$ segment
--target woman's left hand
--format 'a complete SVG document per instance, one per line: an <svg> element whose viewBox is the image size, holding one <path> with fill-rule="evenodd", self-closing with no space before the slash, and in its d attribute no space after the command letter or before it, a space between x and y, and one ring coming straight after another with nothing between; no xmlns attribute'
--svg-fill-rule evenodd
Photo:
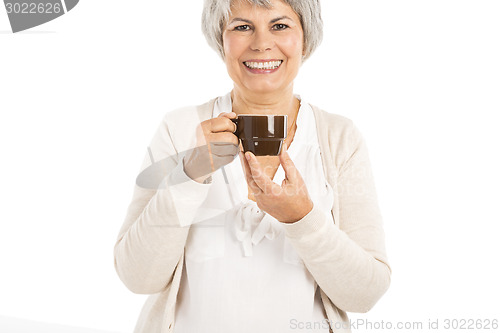
<svg viewBox="0 0 500 333"><path fill-rule="evenodd" d="M313 203L310 198L305 184L302 177L287 152L286 145L284 145L279 158L285 173L285 178L281 185L274 183L270 177L266 175L262 167L253 153L248 152L243 155L240 151L240 157L243 162L246 179L249 186L254 192L254 197L259 208L272 216L282 223L291 223L299 221L309 213L313 207Z"/></svg>

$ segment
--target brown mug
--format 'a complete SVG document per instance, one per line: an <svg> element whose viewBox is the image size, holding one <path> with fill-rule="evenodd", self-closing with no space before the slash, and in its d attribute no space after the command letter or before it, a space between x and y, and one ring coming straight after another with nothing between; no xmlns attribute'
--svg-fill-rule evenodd
<svg viewBox="0 0 500 333"><path fill-rule="evenodd" d="M283 142L287 135L287 115L238 115L237 119L230 119L235 123L237 128L234 134L240 139L244 152L250 151L256 156L276 156L280 154Z"/></svg>

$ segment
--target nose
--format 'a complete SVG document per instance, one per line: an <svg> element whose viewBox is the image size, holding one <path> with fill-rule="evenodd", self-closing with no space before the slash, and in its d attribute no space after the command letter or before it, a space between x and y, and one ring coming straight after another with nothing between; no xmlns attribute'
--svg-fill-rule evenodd
<svg viewBox="0 0 500 333"><path fill-rule="evenodd" d="M271 50L275 44L273 36L269 31L260 31L256 30L254 33L254 37L250 46L253 51L262 52Z"/></svg>

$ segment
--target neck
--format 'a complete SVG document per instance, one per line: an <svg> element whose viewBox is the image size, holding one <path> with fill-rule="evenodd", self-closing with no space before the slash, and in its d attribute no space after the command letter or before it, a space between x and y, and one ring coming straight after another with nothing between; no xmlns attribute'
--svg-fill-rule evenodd
<svg viewBox="0 0 500 333"><path fill-rule="evenodd" d="M288 115L290 120L294 118L299 107L300 103L298 99L294 97L292 84L289 88L283 91L266 94L259 94L244 91L235 86L231 94L233 111L237 114L257 114L268 115L272 114L279 115Z"/></svg>

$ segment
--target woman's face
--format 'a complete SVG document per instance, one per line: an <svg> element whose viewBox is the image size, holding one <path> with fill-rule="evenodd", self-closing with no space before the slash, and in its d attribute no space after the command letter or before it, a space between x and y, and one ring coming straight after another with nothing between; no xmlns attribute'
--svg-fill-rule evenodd
<svg viewBox="0 0 500 333"><path fill-rule="evenodd" d="M280 0L272 0L273 7L269 9L252 5L246 1L236 0L232 3L232 11L228 21L223 31L223 40L226 65L230 76L238 88L254 93L271 93L290 88L302 62L303 50L303 30L298 16L291 7Z"/></svg>

